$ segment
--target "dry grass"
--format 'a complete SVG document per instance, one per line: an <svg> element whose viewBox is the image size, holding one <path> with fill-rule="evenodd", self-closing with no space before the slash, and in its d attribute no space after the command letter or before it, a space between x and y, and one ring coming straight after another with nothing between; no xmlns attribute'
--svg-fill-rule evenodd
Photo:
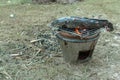
<svg viewBox="0 0 120 80"><path fill-rule="evenodd" d="M41 5L26 4L22 5L1 5L0 8L0 80L119 80L120 78L120 58L120 48L120 32L120 23L119 25L120 17L120 12L119 7L120 1L118 0L105 0L101 1L95 0L86 0L83 2L75 3L71 5L72 4L64 5L59 4ZM36 39L38 35L47 31L47 32L51 32L49 28L48 29L47 24L56 18L62 17L65 16L82 16L90 17L93 15L97 16L99 15L103 15L103 17L102 18L110 20L115 26L115 31L111 33L105 32L101 33L101 36L94 52L93 59L87 63L74 65L68 65L70 64L64 62L62 58L63 57L51 57L45 56L45 58L42 57L44 56L37 56L40 55L45 55L45 53L43 53L48 51L46 50L39 53L37 53L39 49L43 48L37 44L37 47L35 44L31 44L30 41ZM13 54L21 54L21 55L14 58L13 59L10 55ZM53 51L51 53L53 56L59 53ZM15 17L11 17L12 14Z"/></svg>

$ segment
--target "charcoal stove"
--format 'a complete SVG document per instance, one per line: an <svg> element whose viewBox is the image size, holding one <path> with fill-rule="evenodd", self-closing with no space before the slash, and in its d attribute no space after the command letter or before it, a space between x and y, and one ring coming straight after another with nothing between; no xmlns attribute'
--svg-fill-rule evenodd
<svg viewBox="0 0 120 80"><path fill-rule="evenodd" d="M60 43L61 48L63 52L63 57L66 62L74 63L77 62L82 62L89 61L92 57L93 52L98 39L99 39L100 33L101 33L100 29L102 28L106 28L109 31L113 31L113 26L111 22L110 24L110 22L106 20L92 19L87 18L73 17L63 17L65 18L60 18L52 22L51 25L52 31L53 29L55 33L59 43Z"/></svg>

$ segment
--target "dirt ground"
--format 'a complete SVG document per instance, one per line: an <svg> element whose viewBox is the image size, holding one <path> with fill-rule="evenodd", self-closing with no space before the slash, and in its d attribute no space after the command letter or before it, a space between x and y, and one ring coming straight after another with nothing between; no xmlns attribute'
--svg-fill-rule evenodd
<svg viewBox="0 0 120 80"><path fill-rule="evenodd" d="M84 0L86 1L79 2L72 4L67 4L65 5L52 3L54 4L39 5L31 4L27 4L19 5L21 4L7 5L0 5L0 80L120 80L120 22L119 24L120 18L120 9L119 4L120 6L120 0L100 0L102 1L94 0ZM93 59L88 62L80 64L75 64L75 65L67 63L63 60L62 53L59 45L57 42L56 38L52 33L51 29L47 26L50 22L60 17L69 16L74 16L87 17L98 16L101 14L103 19L107 19L114 24L115 29L112 33L108 32L102 31L99 39L93 54Z"/></svg>

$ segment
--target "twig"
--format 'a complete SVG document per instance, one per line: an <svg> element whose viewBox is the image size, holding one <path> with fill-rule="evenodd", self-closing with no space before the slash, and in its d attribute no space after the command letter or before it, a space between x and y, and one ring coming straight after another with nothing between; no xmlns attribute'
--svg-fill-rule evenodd
<svg viewBox="0 0 120 80"><path fill-rule="evenodd" d="M38 39L34 40L31 40L30 43L34 43L40 41L42 39Z"/></svg>
<svg viewBox="0 0 120 80"><path fill-rule="evenodd" d="M57 54L52 57L62 57L62 55L61 54Z"/></svg>
<svg viewBox="0 0 120 80"><path fill-rule="evenodd" d="M43 49L39 49L36 53L31 59L31 60L35 58L42 50Z"/></svg>
<svg viewBox="0 0 120 80"><path fill-rule="evenodd" d="M8 77L5 78L9 79L12 79L12 77L5 71L2 72Z"/></svg>

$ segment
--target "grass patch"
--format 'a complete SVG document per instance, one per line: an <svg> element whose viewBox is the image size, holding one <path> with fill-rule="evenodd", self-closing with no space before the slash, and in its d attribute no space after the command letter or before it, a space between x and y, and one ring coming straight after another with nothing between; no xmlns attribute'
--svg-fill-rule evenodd
<svg viewBox="0 0 120 80"><path fill-rule="evenodd" d="M12 2L10 3L16 4L20 4L31 3L33 1L31 0L9 0Z"/></svg>
<svg viewBox="0 0 120 80"><path fill-rule="evenodd" d="M32 3L32 0L0 0L0 6L7 5L20 4Z"/></svg>
<svg viewBox="0 0 120 80"><path fill-rule="evenodd" d="M0 16L0 69L0 80L102 80L119 80L120 62L119 55L120 57L120 49L114 44L120 44L119 39L117 41L115 36L119 37L119 34L115 35L116 33L116 32L120 32L120 27L119 20L120 22L119 7L120 1L118 0L106 0L102 1L94 0L85 0L85 1L72 4L63 5L61 4L40 5L26 4L21 5L22 2L27 3L28 0L14 0L12 4L8 5L7 1L3 0L0 0L0 11L1 9ZM93 58L90 62L82 64L74 65L70 65L64 62L62 57L55 57L56 55L61 56L62 56L60 49L57 50L53 48L59 48L55 38L54 37L51 31L47 25L49 23L55 19L60 17L67 16L71 16L90 17L93 15L97 16L99 15L103 15L102 18L110 20L116 27L115 31L112 33L102 33L95 50L93 54ZM41 39L41 41L39 41L33 44L29 42L36 39ZM22 55L15 57L11 57L10 55L12 54L22 54ZM55 46L51 49L45 45L49 43L50 41L50 45ZM10 17L11 14L15 15L13 16L15 17ZM11 5L13 4L20 4L18 5ZM41 49L43 50L39 52L40 48ZM42 47L41 44L45 44ZM48 39L49 40L44 40L44 39Z"/></svg>

